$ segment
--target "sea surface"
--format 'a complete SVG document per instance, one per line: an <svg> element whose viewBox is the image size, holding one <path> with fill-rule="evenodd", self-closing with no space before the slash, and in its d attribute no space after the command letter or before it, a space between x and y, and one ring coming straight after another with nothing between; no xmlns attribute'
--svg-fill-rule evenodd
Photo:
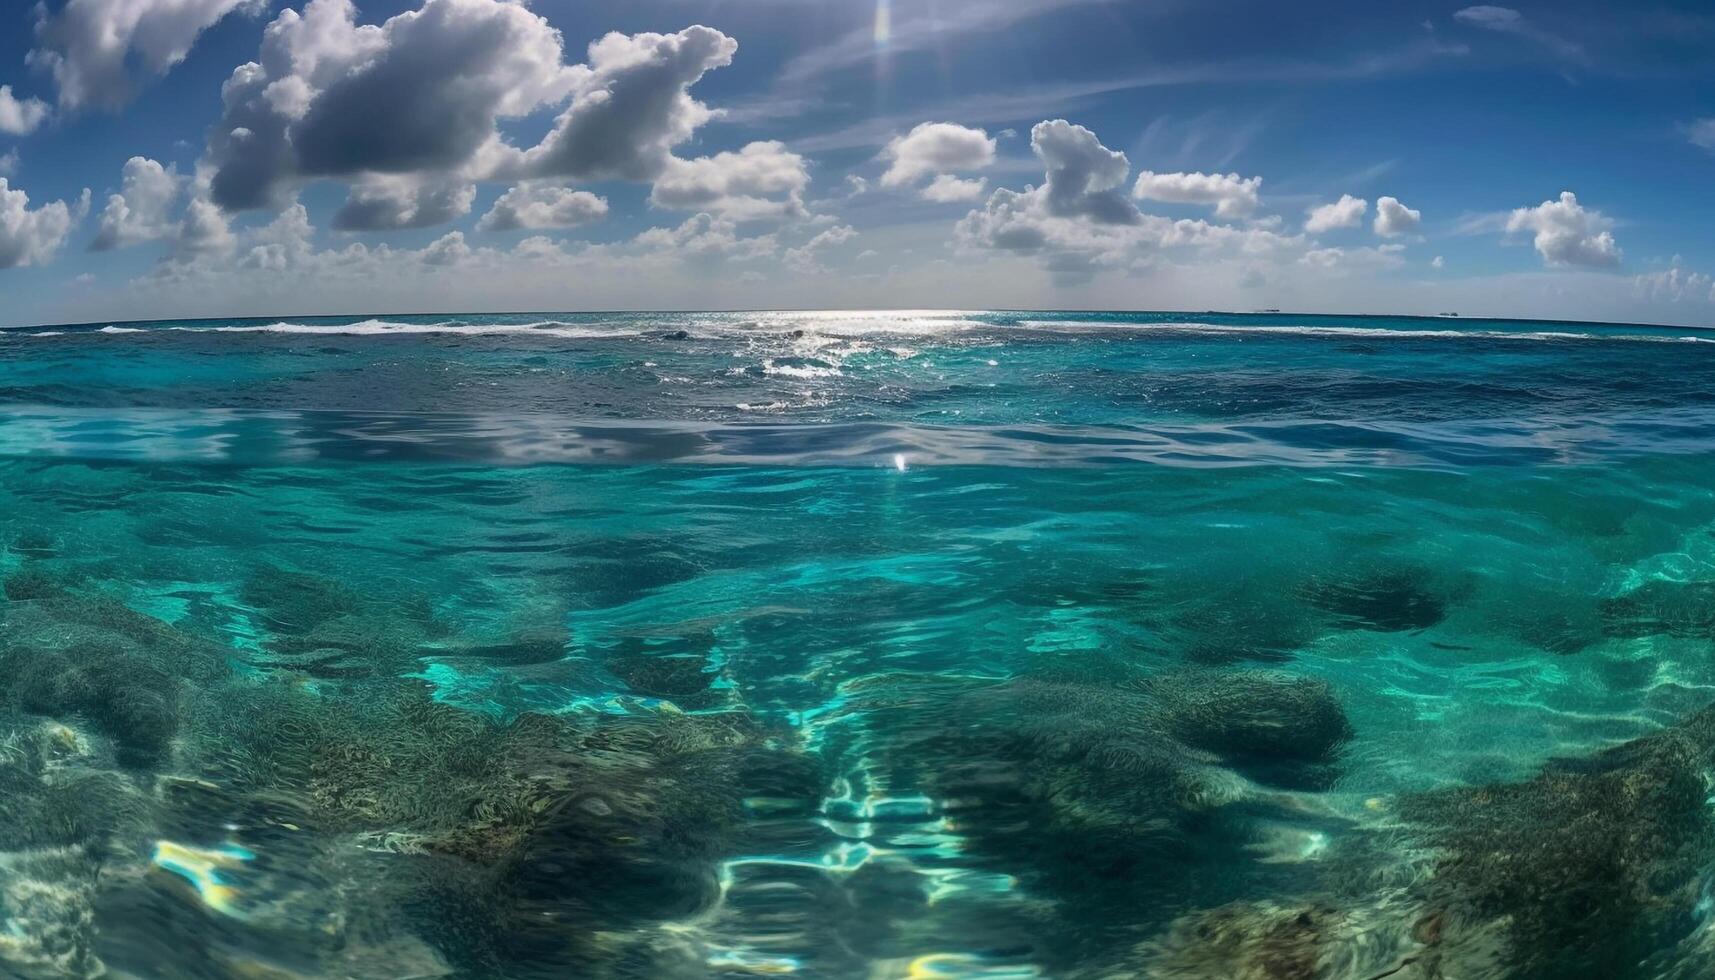
<svg viewBox="0 0 1715 980"><path fill-rule="evenodd" d="M1006 978L1293 980L1691 980L1715 973L1715 332L1619 325L1290 315L858 312L304 318L12 328L0 332L0 973L21 978Z"/></svg>

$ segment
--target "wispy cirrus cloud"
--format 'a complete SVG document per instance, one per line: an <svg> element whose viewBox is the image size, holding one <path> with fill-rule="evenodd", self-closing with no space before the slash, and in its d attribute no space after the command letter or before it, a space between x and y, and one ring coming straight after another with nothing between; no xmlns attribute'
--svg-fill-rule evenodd
<svg viewBox="0 0 1715 980"><path fill-rule="evenodd" d="M1583 46L1534 23L1516 9L1493 5L1477 5L1460 9L1453 16L1459 22L1491 31L1516 36L1541 46L1559 58L1572 61L1584 61L1586 57Z"/></svg>
<svg viewBox="0 0 1715 980"><path fill-rule="evenodd" d="M1445 43L1431 36L1394 48L1345 59L1326 60L1290 59L1261 59L1165 67L1113 78L1054 84L940 100L902 113L874 117L844 128L790 140L794 148L804 153L884 145L898 132L928 118L958 119L968 124L1007 123L1062 114L1105 96L1141 89L1213 84L1330 82L1365 79L1409 72L1468 55L1467 45Z"/></svg>

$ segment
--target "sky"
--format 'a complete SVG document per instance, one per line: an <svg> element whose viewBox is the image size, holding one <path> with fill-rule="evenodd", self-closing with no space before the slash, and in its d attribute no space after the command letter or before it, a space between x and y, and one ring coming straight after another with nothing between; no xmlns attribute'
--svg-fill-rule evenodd
<svg viewBox="0 0 1715 980"><path fill-rule="evenodd" d="M1143 0L51 0L0 4L0 325L204 317L510 311L830 308L1247 310L1512 316L1715 325L1715 8L1701 2L1560 0L1518 7L1434 2Z"/></svg>

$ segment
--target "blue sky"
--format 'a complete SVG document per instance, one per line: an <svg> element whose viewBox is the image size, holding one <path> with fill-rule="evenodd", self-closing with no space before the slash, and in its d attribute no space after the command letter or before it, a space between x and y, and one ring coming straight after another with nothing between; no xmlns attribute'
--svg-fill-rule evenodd
<svg viewBox="0 0 1715 980"><path fill-rule="evenodd" d="M0 323L351 312L881 306L1244 309L1486 314L1715 323L1715 14L1706 3L1275 3L1079 0L534 0L50 0L44 10L8 3L0 39Z"/></svg>

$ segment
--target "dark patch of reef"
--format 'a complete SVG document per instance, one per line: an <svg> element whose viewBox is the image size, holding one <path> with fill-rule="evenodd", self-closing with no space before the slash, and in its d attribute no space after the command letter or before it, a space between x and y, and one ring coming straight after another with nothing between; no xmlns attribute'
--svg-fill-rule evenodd
<svg viewBox="0 0 1715 980"><path fill-rule="evenodd" d="M652 927L697 916L720 901L719 862L741 847L749 799L810 811L824 787L812 760L741 711L693 717L670 707L630 715L520 716L504 723L438 702L425 682L393 676L439 629L419 604L369 602L322 578L268 568L250 580L244 598L272 626L274 640L252 658L25 566L6 578L0 632L0 918L25 937L0 941L0 962L10 976L97 976L108 961L136 976L401 977L697 976L703 967L678 945L650 941ZM538 639L519 641L535 659Z"/></svg>

